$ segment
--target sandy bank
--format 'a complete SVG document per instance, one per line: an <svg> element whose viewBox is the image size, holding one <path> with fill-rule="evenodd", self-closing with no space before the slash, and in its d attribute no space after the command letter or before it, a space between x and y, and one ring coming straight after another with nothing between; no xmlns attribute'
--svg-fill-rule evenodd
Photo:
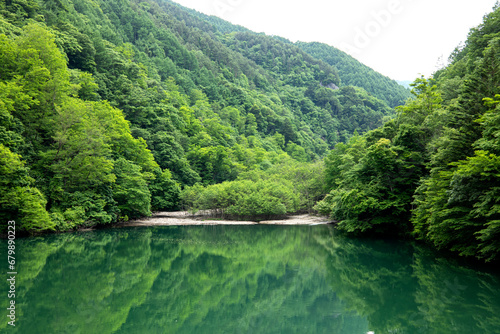
<svg viewBox="0 0 500 334"><path fill-rule="evenodd" d="M331 222L325 217L317 216L306 214L296 215L292 215L285 219L279 220L270 220L257 222L251 221L240 221L216 219L207 218L206 216L192 215L184 211L178 212L160 212L154 213L152 217L145 218L129 221L119 225L122 226L167 226L190 225L261 225L265 224L272 225L312 225L327 224Z"/></svg>

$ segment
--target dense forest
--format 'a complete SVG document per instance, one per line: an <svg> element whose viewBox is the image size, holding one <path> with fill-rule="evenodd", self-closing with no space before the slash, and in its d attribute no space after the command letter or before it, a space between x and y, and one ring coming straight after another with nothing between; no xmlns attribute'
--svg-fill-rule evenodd
<svg viewBox="0 0 500 334"><path fill-rule="evenodd" d="M0 3L0 79L1 221L16 220L20 229L32 232L51 230L62 231L85 225L106 224L149 214L153 211L185 208L206 209L209 193L226 192L228 200L217 201L231 208L209 208L238 216L279 215L311 208L324 192L319 185L322 166L318 161L339 142L345 142L355 133L362 133L380 126L395 113L391 107L362 88L342 84L337 68L317 59L286 41L255 33L213 17L208 17L168 1L14 0ZM314 171L316 179L302 178Z"/></svg>
<svg viewBox="0 0 500 334"><path fill-rule="evenodd" d="M500 249L500 143L498 138L500 133L500 7L498 4L492 13L484 17L484 23L471 30L464 46L456 49L449 59L449 65L435 73L432 78L418 78L412 85L416 98L397 108L397 116L380 127L365 134L352 137L347 143L340 143L325 157L326 179L330 191L326 198L317 205L317 209L339 221L338 227L343 230L356 233L376 233L409 236L428 242L441 249L451 250L465 256L473 256L488 260L498 260Z"/></svg>
<svg viewBox="0 0 500 334"><path fill-rule="evenodd" d="M338 228L353 233L377 233L413 237L459 253L489 260L497 259L500 248L498 135L500 24L500 9L495 8L479 27L472 29L464 46L454 50L448 66L436 72L432 78L421 78L412 83L413 93L333 47L318 43L294 43L279 37L259 34L164 0L13 0L0 2L0 227L5 228L7 220L17 220L18 228L26 232L65 231L84 226L102 225L144 216L160 210L209 210L216 215L257 218L316 210L338 222Z"/></svg>
<svg viewBox="0 0 500 334"><path fill-rule="evenodd" d="M315 42L309 43L297 42L296 45L309 54L337 68L341 82L345 85L350 85L364 88L369 93L385 102L391 107L396 107L405 103L409 96L407 90L403 90L397 82L387 77L383 77L377 72L340 50L326 44Z"/></svg>

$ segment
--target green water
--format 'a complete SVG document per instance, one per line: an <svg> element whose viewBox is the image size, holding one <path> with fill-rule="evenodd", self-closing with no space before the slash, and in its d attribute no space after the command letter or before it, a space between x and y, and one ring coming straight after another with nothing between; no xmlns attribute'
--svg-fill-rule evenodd
<svg viewBox="0 0 500 334"><path fill-rule="evenodd" d="M67 234L16 240L17 273L16 280L16 327L7 325L7 299L2 296L0 333L42 334L59 333L83 334L127 333L347 333L500 333L500 275L458 264L436 255L428 249L400 242L349 239L338 235L328 226L189 226L177 227L126 228ZM6 240L0 240L1 254L6 254ZM5 296L9 287L5 284L0 295Z"/></svg>

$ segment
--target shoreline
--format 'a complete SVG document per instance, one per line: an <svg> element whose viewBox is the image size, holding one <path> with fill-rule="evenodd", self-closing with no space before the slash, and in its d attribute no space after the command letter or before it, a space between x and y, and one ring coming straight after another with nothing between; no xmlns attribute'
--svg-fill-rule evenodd
<svg viewBox="0 0 500 334"><path fill-rule="evenodd" d="M321 216L317 216L310 214L303 214L289 215L286 219L264 220L260 222L244 220L240 221L236 220L231 220L219 219L204 215L195 215L191 214L186 211L178 211L174 212L156 212L150 217L136 219L114 225L117 227L126 227L149 226L172 226L195 225L310 225L324 225L333 223L328 217Z"/></svg>

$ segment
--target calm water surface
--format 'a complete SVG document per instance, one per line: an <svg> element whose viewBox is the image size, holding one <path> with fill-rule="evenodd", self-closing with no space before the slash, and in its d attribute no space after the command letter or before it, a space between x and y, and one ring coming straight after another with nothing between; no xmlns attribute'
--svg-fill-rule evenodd
<svg viewBox="0 0 500 334"><path fill-rule="evenodd" d="M186 226L176 227L124 228L15 240L18 271L16 289L16 327L8 326L6 314L7 300L1 297L0 333L46 334L55 333L87 334L124 333L190 333L194 334L227 333L330 333L363 334L370 333L500 333L500 275L491 272L475 269L438 256L424 248L399 242L349 239L338 235L328 226ZM0 240L1 254L6 253L6 241ZM5 283L2 296L6 295L8 287Z"/></svg>

